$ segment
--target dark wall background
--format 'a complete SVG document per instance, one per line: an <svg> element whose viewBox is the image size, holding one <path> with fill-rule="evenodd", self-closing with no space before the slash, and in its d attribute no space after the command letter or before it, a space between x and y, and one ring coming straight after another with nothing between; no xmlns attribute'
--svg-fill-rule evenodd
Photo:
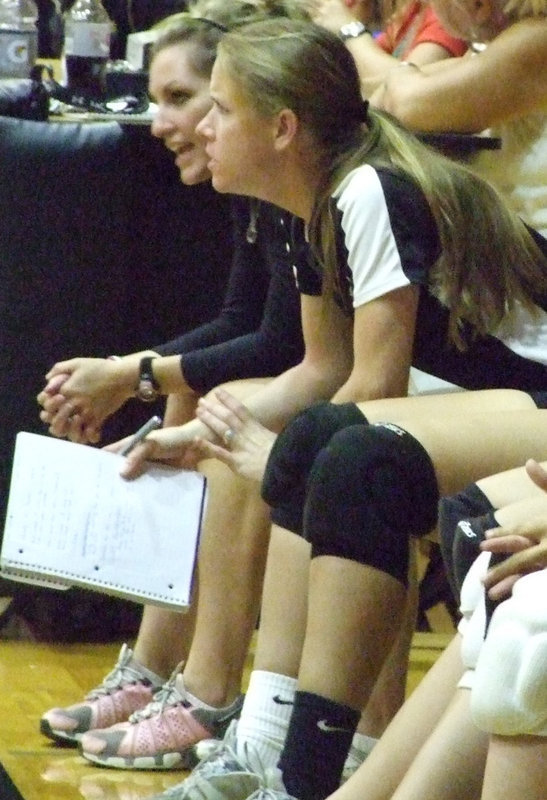
<svg viewBox="0 0 547 800"><path fill-rule="evenodd" d="M0 408L0 530L4 522L15 433L21 430L45 433L34 397L44 384L44 374L55 361L78 355L105 356L111 353L125 353L156 345L213 317L220 307L231 256L231 229L227 198L216 194L209 185L183 187L170 155L145 127L103 123L87 124L22 121L0 117ZM152 409L132 400L108 425L105 442L129 433L149 415Z"/></svg>

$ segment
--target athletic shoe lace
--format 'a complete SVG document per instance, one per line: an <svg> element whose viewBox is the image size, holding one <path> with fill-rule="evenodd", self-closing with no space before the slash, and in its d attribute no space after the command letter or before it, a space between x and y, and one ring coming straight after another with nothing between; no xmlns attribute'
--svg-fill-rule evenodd
<svg viewBox="0 0 547 800"><path fill-rule="evenodd" d="M102 696L108 695L117 690L124 684L141 682L145 683L150 682L142 674L137 667L129 665L132 658L132 653L125 643L120 651L120 655L116 664L112 671L104 678L100 685L95 688L88 693L85 699L88 701L98 699Z"/></svg>
<svg viewBox="0 0 547 800"><path fill-rule="evenodd" d="M154 693L154 699L143 708L132 713L129 719L129 723L137 723L145 719L162 714L166 707L177 705L183 705L189 708L191 705L179 691L176 687L176 679L182 668L182 661L175 669L166 683Z"/></svg>

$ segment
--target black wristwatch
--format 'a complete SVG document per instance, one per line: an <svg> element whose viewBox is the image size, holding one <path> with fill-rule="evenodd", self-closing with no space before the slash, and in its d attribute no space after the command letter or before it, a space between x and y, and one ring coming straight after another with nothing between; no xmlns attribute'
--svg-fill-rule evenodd
<svg viewBox="0 0 547 800"><path fill-rule="evenodd" d="M339 31L339 37L344 41L352 38L356 38L366 33L372 34L371 32L365 24L359 21L355 20L342 26Z"/></svg>
<svg viewBox="0 0 547 800"><path fill-rule="evenodd" d="M139 369L139 379L136 388L136 397L144 402L154 402L160 396L160 386L153 374L152 363L154 356L146 356L141 359Z"/></svg>

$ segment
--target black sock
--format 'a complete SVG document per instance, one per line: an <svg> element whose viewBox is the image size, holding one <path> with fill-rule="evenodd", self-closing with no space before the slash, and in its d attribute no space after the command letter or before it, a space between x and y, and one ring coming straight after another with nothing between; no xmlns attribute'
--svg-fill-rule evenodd
<svg viewBox="0 0 547 800"><path fill-rule="evenodd" d="M301 691L297 691L288 731L279 764L287 792L300 800L323 800L339 787L343 768L360 716L360 712L315 694Z"/></svg>

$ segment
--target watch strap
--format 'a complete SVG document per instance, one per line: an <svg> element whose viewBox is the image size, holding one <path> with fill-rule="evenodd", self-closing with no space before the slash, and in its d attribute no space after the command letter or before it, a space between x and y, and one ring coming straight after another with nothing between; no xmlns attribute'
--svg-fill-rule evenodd
<svg viewBox="0 0 547 800"><path fill-rule="evenodd" d="M146 356L141 359L139 366L139 377L136 389L136 396L144 402L151 402L157 399L159 394L160 386L154 375L152 364L155 356Z"/></svg>

